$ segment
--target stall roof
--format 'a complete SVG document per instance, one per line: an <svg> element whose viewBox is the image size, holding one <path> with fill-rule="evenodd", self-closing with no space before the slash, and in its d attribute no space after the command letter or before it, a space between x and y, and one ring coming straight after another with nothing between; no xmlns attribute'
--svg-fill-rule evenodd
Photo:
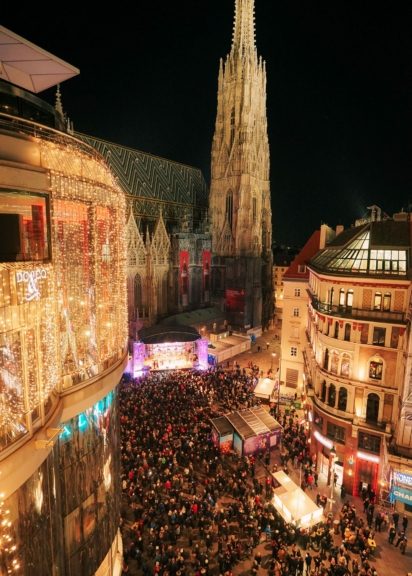
<svg viewBox="0 0 412 576"><path fill-rule="evenodd" d="M233 427L225 416L221 416L223 417L216 418L211 420L212 424L216 429L221 437L232 433L233 431Z"/></svg>
<svg viewBox="0 0 412 576"><path fill-rule="evenodd" d="M231 423L233 427L240 436L245 439L252 437L257 435L256 434L252 427L245 421L242 417L239 412L234 412L226 415L227 420Z"/></svg>
<svg viewBox="0 0 412 576"><path fill-rule="evenodd" d="M282 428L281 424L271 416L267 410L263 406L259 406L250 409L266 426L271 431L277 430Z"/></svg>
<svg viewBox="0 0 412 576"><path fill-rule="evenodd" d="M269 399L273 392L275 388L276 383L274 379L266 378L260 378L254 390L255 396L259 397L263 397Z"/></svg>
<svg viewBox="0 0 412 576"><path fill-rule="evenodd" d="M318 523L323 520L323 509L317 506L307 494L291 480L289 476L282 471L272 474L279 485L274 491L274 497L273 504L277 510L287 522L294 521L299 526L304 526L308 527Z"/></svg>

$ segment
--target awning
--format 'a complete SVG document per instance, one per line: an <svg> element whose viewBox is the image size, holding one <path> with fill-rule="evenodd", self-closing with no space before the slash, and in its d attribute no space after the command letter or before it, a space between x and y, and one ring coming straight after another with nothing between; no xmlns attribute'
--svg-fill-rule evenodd
<svg viewBox="0 0 412 576"><path fill-rule="evenodd" d="M263 398L268 399L270 398L276 386L275 380L268 378L260 378L254 390L254 395L259 398Z"/></svg>
<svg viewBox="0 0 412 576"><path fill-rule="evenodd" d="M216 429L220 436L225 436L233 433L233 427L225 416L222 416L222 417L211 419L212 424L215 429Z"/></svg>

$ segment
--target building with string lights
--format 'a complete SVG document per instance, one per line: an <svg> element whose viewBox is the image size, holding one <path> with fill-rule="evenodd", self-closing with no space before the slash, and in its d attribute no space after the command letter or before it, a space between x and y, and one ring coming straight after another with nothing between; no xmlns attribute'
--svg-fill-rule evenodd
<svg viewBox="0 0 412 576"><path fill-rule="evenodd" d="M318 472L330 478L332 468L331 453L336 449L336 462L334 466L338 485L343 485L348 493L357 495L365 488L372 488L381 499L397 503L397 507L410 507L412 500L412 414L411 352L412 344L410 323L411 289L411 222L409 214L403 212L388 218L378 207L373 206L369 217L339 234L308 262L308 290L309 294L307 332L308 344L303 352L311 411L311 449L316 458Z"/></svg>
<svg viewBox="0 0 412 576"><path fill-rule="evenodd" d="M78 70L2 27L0 37L3 76L8 82L0 82L0 528L0 574L64 574L68 575L121 574L122 547L119 532L120 507L119 438L116 388L127 362L126 247L125 235L126 207L125 197L101 155L92 147L69 133L58 103L55 110L34 94L77 74Z"/></svg>

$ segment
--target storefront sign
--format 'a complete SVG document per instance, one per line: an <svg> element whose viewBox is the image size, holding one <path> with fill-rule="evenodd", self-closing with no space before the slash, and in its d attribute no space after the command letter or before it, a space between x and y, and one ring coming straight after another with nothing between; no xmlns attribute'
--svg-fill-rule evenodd
<svg viewBox="0 0 412 576"><path fill-rule="evenodd" d="M26 283L26 289L25 300L28 302L35 300L39 300L41 296L40 290L38 284L40 280L46 279L47 275L47 271L43 269L30 270L16 271L16 283Z"/></svg>
<svg viewBox="0 0 412 576"><path fill-rule="evenodd" d="M412 491L399 487L393 487L393 488L390 494L391 501L395 500L408 504L412 504Z"/></svg>
<svg viewBox="0 0 412 576"><path fill-rule="evenodd" d="M406 485L412 487L412 475L406 474L401 472L395 471L393 477L394 482L397 484L401 484Z"/></svg>

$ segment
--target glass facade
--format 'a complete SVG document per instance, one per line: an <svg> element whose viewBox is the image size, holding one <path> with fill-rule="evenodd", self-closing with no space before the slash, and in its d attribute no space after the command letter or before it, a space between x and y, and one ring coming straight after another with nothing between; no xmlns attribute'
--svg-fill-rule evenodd
<svg viewBox="0 0 412 576"><path fill-rule="evenodd" d="M26 576L52 576L59 574L74 576L93 574L101 564L116 535L120 516L120 504L119 435L117 394L113 391L84 412L61 424L62 432L52 452L36 471L5 503L11 512L14 542L17 547L22 573Z"/></svg>

